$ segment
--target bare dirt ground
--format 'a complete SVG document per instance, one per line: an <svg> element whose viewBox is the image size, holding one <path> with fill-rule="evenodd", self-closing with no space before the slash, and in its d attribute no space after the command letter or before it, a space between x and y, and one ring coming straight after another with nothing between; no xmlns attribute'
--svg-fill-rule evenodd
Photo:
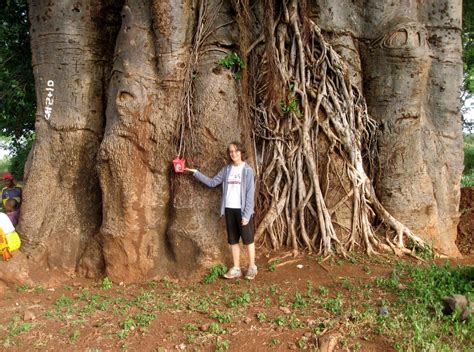
<svg viewBox="0 0 474 352"><path fill-rule="evenodd" d="M389 277L398 259L390 257L368 258L360 254L344 260L334 258L324 261L319 257L310 255L294 258L286 253L266 253L259 249L259 274L254 282L242 279L230 281L219 278L208 284L198 281L185 281L163 280L131 285L112 283L107 279L96 281L74 278L59 287L21 287L10 288L3 292L0 304L0 349L15 351L39 350L44 351L167 351L176 350L199 351L240 351L308 349L315 350L335 341L337 351L393 351L397 341L374 328L373 322L385 302L394 300L394 296L376 285L377 280ZM459 228L464 230L460 240L463 253L472 253L472 216L463 220ZM474 256L470 255L451 264L474 265ZM474 190L469 195L474 200Z"/></svg>
<svg viewBox="0 0 474 352"><path fill-rule="evenodd" d="M377 279L388 276L395 262L385 258L368 259L364 257L354 257L352 261L335 259L321 263L318 257L285 258L268 263L264 255L259 260L260 272L255 281L238 280L230 281L219 278L210 284L164 280L137 285L112 284L107 280L94 282L77 279L63 286L54 288L32 287L19 287L4 292L0 309L0 347L14 351L40 350L45 351L105 351L118 350L141 351L195 350L206 351L244 351L304 349L314 350L328 339L336 338L338 351L393 351L394 341L369 327L374 315L366 312L377 312L385 300L392 300L391 295L374 284ZM474 264L474 257L467 257L458 262L463 265Z"/></svg>

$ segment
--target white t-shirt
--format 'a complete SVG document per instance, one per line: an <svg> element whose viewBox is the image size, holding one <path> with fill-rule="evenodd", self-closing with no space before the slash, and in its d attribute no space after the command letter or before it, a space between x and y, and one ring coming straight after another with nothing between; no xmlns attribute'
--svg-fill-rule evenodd
<svg viewBox="0 0 474 352"><path fill-rule="evenodd" d="M245 164L243 163L238 166L232 166L230 172L228 176L227 183L228 183L227 188L225 206L226 208L241 209L241 186L243 170Z"/></svg>

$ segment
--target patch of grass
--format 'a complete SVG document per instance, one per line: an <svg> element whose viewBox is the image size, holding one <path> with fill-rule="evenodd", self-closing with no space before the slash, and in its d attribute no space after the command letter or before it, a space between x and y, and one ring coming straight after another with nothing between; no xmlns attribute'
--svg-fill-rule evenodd
<svg viewBox="0 0 474 352"><path fill-rule="evenodd" d="M226 303L230 306L228 307L236 307L236 306L250 303L251 299L251 297L250 293L246 292L242 292L241 294L237 296L233 299L230 300Z"/></svg>
<svg viewBox="0 0 474 352"><path fill-rule="evenodd" d="M342 296L338 293L335 298L328 298L324 301L322 303L323 308L327 310L327 311L337 315L340 315L342 312L343 301Z"/></svg>
<svg viewBox="0 0 474 352"><path fill-rule="evenodd" d="M127 318L122 321L119 322L119 327L120 325L121 329L117 334L121 339L125 338L128 336L129 332L135 330L137 324L135 320L131 318Z"/></svg>
<svg viewBox="0 0 474 352"><path fill-rule="evenodd" d="M210 314L211 318L215 319L220 323L231 323L232 319L232 317L229 313L218 311L220 310L215 310Z"/></svg>
<svg viewBox="0 0 474 352"><path fill-rule="evenodd" d="M14 316L11 322L7 325L8 336L13 337L25 332L28 332L33 326L33 324L29 322L23 322L19 316Z"/></svg>
<svg viewBox="0 0 474 352"><path fill-rule="evenodd" d="M218 335L222 334L226 331L218 324L220 323L212 322L214 323L210 323L207 331L212 334L215 334Z"/></svg>
<svg viewBox="0 0 474 352"><path fill-rule="evenodd" d="M216 343L216 351L219 352L227 350L230 348L230 341L228 340L224 340L220 338L217 338Z"/></svg>
<svg viewBox="0 0 474 352"><path fill-rule="evenodd" d="M282 326L286 324L286 320L287 321L285 317L281 315L278 315L275 319L271 321L274 325L275 324L279 326Z"/></svg>
<svg viewBox="0 0 474 352"><path fill-rule="evenodd" d="M71 307L73 304L73 300L63 294L55 301L54 306L58 308L69 307Z"/></svg>
<svg viewBox="0 0 474 352"><path fill-rule="evenodd" d="M69 340L71 343L75 343L80 336L80 331L78 330L74 330L74 332L69 336Z"/></svg>
<svg viewBox="0 0 474 352"><path fill-rule="evenodd" d="M227 268L226 266L221 264L218 264L211 267L208 274L205 275L203 279L203 283L208 284L215 281L216 280L220 277L221 277L227 272Z"/></svg>
<svg viewBox="0 0 474 352"><path fill-rule="evenodd" d="M318 290L319 294L323 295L323 296L328 294L329 293L329 289L323 286L318 286Z"/></svg>
<svg viewBox="0 0 474 352"><path fill-rule="evenodd" d="M21 293L23 292L27 292L29 290L29 286L28 284L24 284L16 287L16 291Z"/></svg>
<svg viewBox="0 0 474 352"><path fill-rule="evenodd" d="M292 307L294 309L301 309L306 308L308 304L299 291L296 291L293 302Z"/></svg>
<svg viewBox="0 0 474 352"><path fill-rule="evenodd" d="M397 300L391 308L392 312L388 317L377 317L378 330L389 335L396 341L395 346L400 351L414 350L418 351L427 350L446 351L457 350L461 351L474 349L474 340L472 332L474 328L474 318L461 322L458 315L446 316L442 313L442 297L456 293L466 295L471 302L474 297L474 266L451 268L447 263L441 266L433 265L426 267L405 265L397 267L392 276L408 278L408 282L402 287L394 287L395 282L390 280L382 282L390 291L397 293Z"/></svg>
<svg viewBox="0 0 474 352"><path fill-rule="evenodd" d="M147 328L151 323L152 321L156 319L156 315L152 313L140 312L134 316L134 320L138 326L142 328L143 329Z"/></svg>

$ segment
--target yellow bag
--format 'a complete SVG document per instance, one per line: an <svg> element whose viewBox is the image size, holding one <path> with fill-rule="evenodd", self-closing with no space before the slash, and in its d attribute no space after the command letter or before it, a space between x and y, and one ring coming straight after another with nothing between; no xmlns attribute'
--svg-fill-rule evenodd
<svg viewBox="0 0 474 352"><path fill-rule="evenodd" d="M8 244L8 248L10 252L15 251L19 249L21 245L21 241L19 236L16 230L5 235L7 244Z"/></svg>
<svg viewBox="0 0 474 352"><path fill-rule="evenodd" d="M9 261L12 257L11 251L14 251L19 249L21 245L21 241L19 236L17 232L13 231L7 234L6 235L0 226L0 252L4 261Z"/></svg>

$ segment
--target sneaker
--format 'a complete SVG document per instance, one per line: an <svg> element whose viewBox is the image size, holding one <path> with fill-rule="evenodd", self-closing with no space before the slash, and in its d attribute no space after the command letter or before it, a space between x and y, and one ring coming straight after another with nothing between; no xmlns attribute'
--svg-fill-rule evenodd
<svg viewBox="0 0 474 352"><path fill-rule="evenodd" d="M242 275L241 269L237 267L232 267L225 275L224 273L224 277L228 279L232 279L241 277Z"/></svg>
<svg viewBox="0 0 474 352"><path fill-rule="evenodd" d="M249 267L246 273L245 278L249 280L253 280L256 276L258 272L257 267L256 265Z"/></svg>

